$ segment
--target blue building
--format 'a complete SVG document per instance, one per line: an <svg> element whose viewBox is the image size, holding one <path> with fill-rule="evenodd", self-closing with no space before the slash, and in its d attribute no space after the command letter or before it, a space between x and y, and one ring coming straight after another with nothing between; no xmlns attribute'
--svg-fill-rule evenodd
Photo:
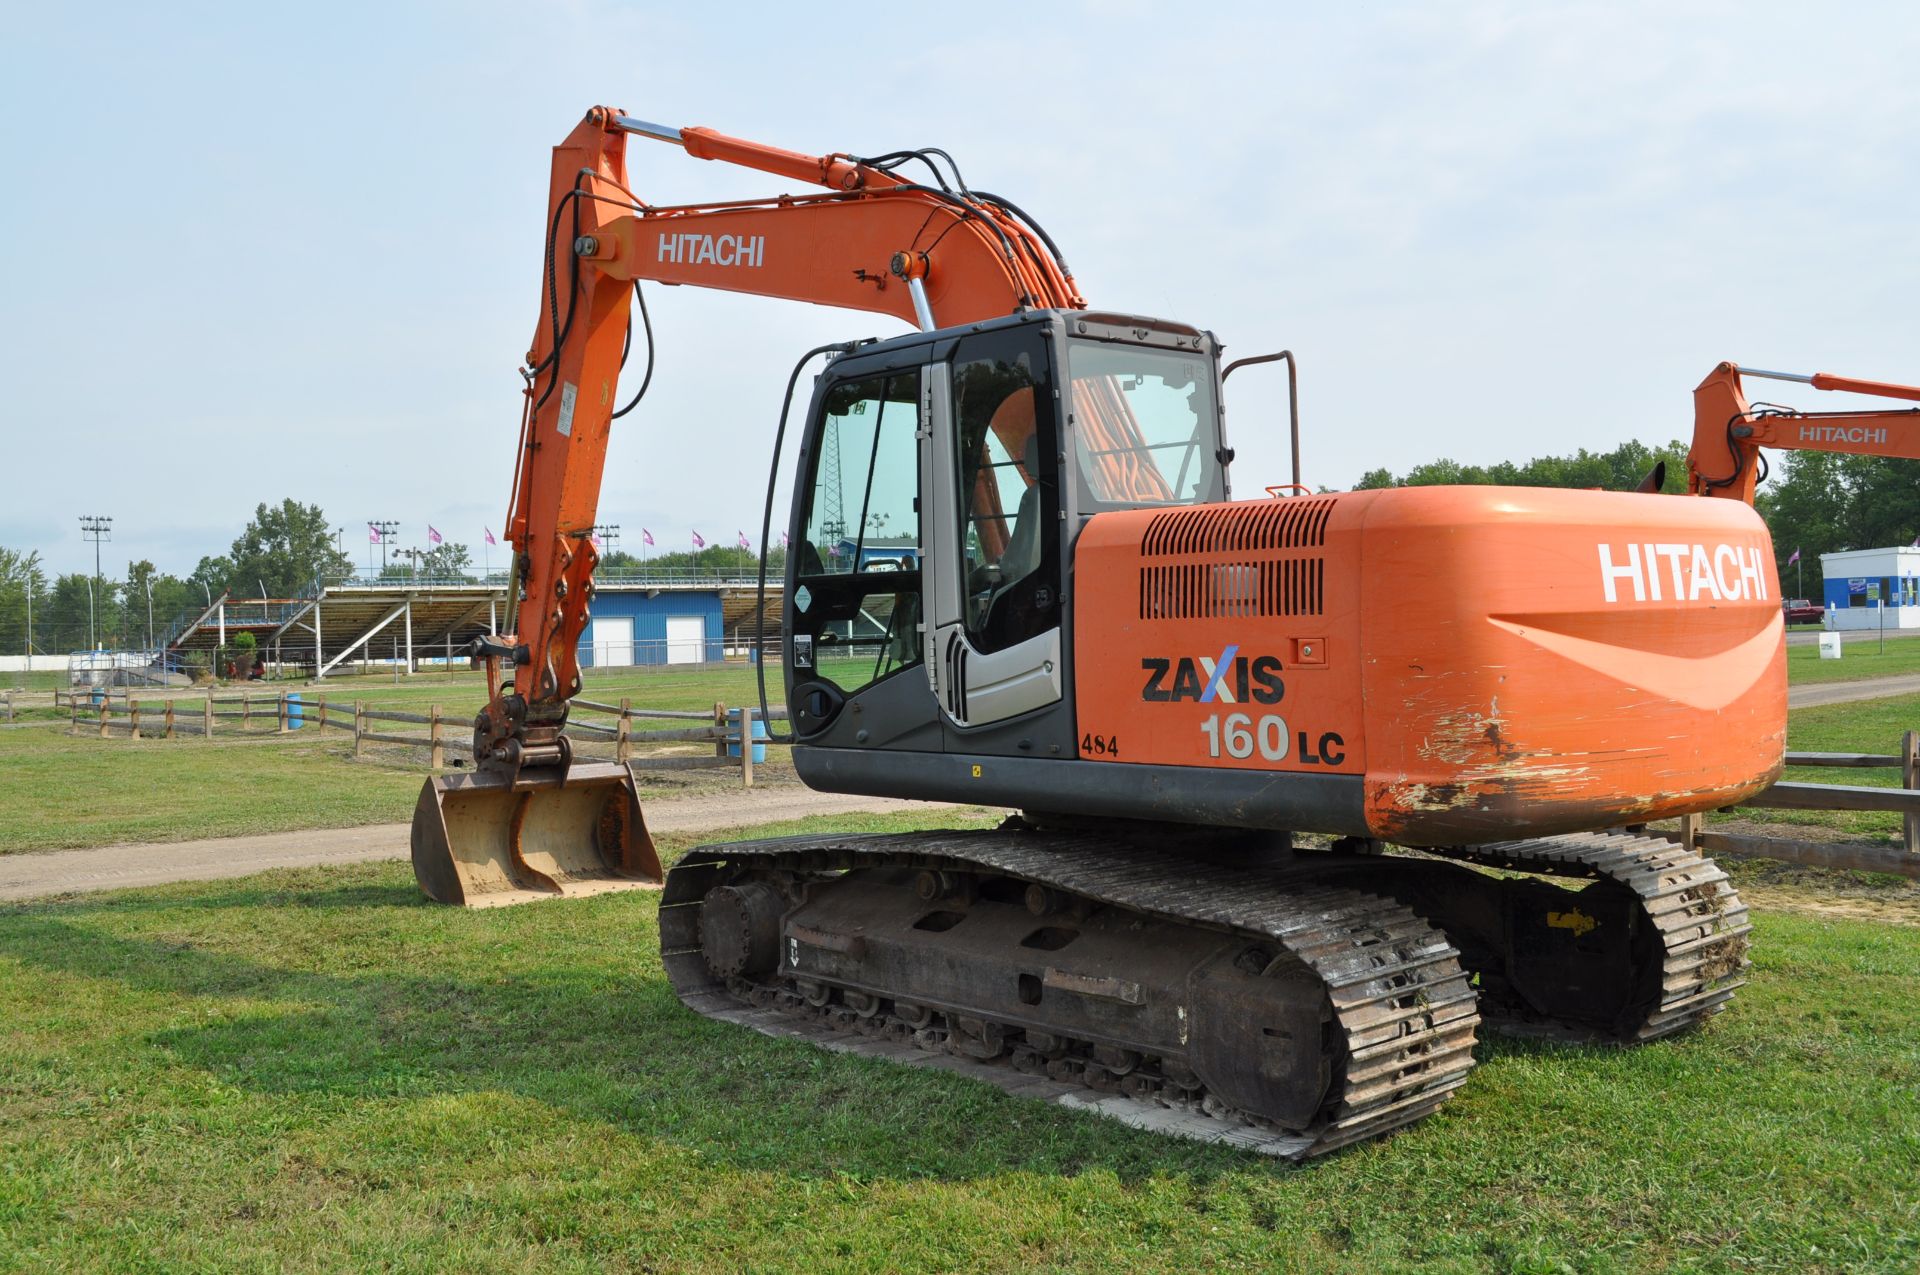
<svg viewBox="0 0 1920 1275"><path fill-rule="evenodd" d="M1824 602L1826 608L1825 627L1839 630L1920 629L1920 547L1906 546L1821 554Z"/></svg>
<svg viewBox="0 0 1920 1275"><path fill-rule="evenodd" d="M722 595L719 588L685 588L613 581L598 583L580 649L581 667L711 663L724 660Z"/></svg>

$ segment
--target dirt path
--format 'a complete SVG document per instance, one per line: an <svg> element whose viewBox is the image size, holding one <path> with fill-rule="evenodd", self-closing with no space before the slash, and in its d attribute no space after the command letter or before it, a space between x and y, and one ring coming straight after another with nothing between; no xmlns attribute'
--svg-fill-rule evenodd
<svg viewBox="0 0 1920 1275"><path fill-rule="evenodd" d="M1818 683L1789 688L1789 708L1795 708L1920 693L1920 674L1905 674L1850 682Z"/></svg>
<svg viewBox="0 0 1920 1275"><path fill-rule="evenodd" d="M409 824L398 823L155 844L136 844L0 856L0 902L76 892L146 886L171 882L237 877L271 869L408 858ZM821 793L795 787L731 791L646 804L647 827L656 834L689 833L703 834L824 814L894 812L917 809L950 809L945 804Z"/></svg>

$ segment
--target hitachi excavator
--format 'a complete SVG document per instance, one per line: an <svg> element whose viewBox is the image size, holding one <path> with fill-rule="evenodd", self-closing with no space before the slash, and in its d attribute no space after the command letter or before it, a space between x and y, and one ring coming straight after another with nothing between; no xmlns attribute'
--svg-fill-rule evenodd
<svg viewBox="0 0 1920 1275"><path fill-rule="evenodd" d="M1686 1030L1725 1006L1747 969L1747 911L1713 863L1639 825L1739 803L1778 777L1786 723L1783 631L1772 545L1751 501L1759 445L1840 445L1866 430L1887 455L1920 452L1910 412L1842 421L1750 408L1730 364L1699 389L1691 489L1709 500L1624 492L1467 487L1231 498L1219 341L1187 323L1089 310L1052 239L1011 201L969 187L944 151L809 156L596 107L554 153L541 291L508 529L515 553L507 623L473 648L492 693L475 726L475 774L431 780L416 807L412 850L419 883L437 901L476 904L663 883L627 769L574 762L565 729L597 559L591 536L609 429L633 405L616 392L642 282L724 289L894 315L911 333L810 351L788 385L822 355L798 444L781 635L794 768L816 790L972 802L1016 811L996 830L795 837L699 847L666 873L658 923L666 972L681 1000L701 1014L896 1060L923 1061L1161 1131L1298 1159L1380 1135L1426 1116L1468 1077L1481 1024L1632 1043ZM624 144L633 135L821 189L756 200L654 206L629 189ZM1830 387L1920 397L1920 391L1850 382Z"/></svg>

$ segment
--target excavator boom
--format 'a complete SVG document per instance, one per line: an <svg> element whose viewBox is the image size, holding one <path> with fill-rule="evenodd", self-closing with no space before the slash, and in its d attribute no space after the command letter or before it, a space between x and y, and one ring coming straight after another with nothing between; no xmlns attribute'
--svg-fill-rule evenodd
<svg viewBox="0 0 1920 1275"><path fill-rule="evenodd" d="M1759 475L1758 456L1761 449L1812 450L1901 458L1920 458L1920 409L1897 409L1812 412L1749 402L1742 377L1801 383L1816 389L1920 402L1920 388L1816 372L1810 375L1766 371L1723 362L1694 390L1695 428L1688 459L1691 494L1736 499L1752 505Z"/></svg>
<svg viewBox="0 0 1920 1275"><path fill-rule="evenodd" d="M417 876L430 895L447 903L516 899L659 881L661 871L625 767L575 765L565 728L568 702L581 688L577 649L587 623L598 556L592 537L612 423L639 401L620 406L615 392L632 337L630 307L642 282L705 287L887 314L923 329L995 318L1030 308L1079 309L1085 305L1062 258L1038 227L998 196L968 190L942 152L904 151L863 160L844 153L811 156L698 128L670 128L596 106L553 152L538 318L526 366L521 434L507 526L512 566L504 631L478 640L471 654L488 673L490 702L475 720L475 775L430 781L417 806L413 840ZM751 169L822 188L814 193L712 203L652 205L633 193L625 159L629 135L678 146L692 157ZM900 168L924 162L931 183L909 181Z"/></svg>

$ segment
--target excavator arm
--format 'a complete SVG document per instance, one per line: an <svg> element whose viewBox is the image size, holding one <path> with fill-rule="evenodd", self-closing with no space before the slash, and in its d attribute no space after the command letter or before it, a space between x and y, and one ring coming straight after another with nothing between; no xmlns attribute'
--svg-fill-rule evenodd
<svg viewBox="0 0 1920 1275"><path fill-rule="evenodd" d="M1758 454L1762 448L1827 451L1904 458L1920 458L1920 409L1812 412L1748 402L1742 376L1801 383L1820 389L1920 402L1920 388L1819 373L1806 375L1765 371L1723 362L1694 390L1695 430L1688 457L1690 493L1753 502L1758 475Z"/></svg>
<svg viewBox="0 0 1920 1275"><path fill-rule="evenodd" d="M429 781L415 811L412 855L423 889L442 902L506 901L574 891L612 880L659 880L659 867L625 767L574 765L565 729L568 702L581 688L577 647L589 618L597 553L592 540L611 424L639 400L617 403L618 379L631 347L631 306L641 282L697 286L888 314L926 330L1002 316L1027 308L1086 308L1061 255L1037 224L1004 198L967 188L951 158L936 150L902 151L865 159L841 153L811 156L695 128L667 128L596 106L553 152L537 327L527 360L520 443L506 528L513 555L504 631L475 641L472 657L487 670L489 701L474 723L475 774ZM696 158L748 168L820 188L817 192L721 202L651 205L629 183L625 147L630 134L673 145ZM903 170L918 163L931 177L912 181Z"/></svg>

